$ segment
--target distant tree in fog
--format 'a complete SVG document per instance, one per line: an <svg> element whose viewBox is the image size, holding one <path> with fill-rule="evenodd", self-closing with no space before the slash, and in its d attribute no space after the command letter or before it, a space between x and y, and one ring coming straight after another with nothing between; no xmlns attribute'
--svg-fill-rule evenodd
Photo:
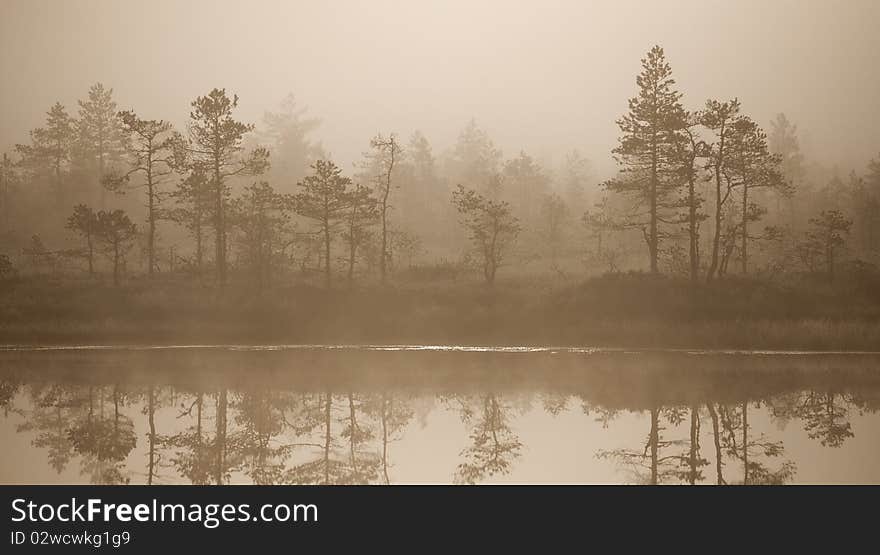
<svg viewBox="0 0 880 555"><path fill-rule="evenodd" d="M621 176L604 183L605 188L610 191L632 195L648 220L643 222L649 253L651 273L659 272L660 223L669 207L669 197L681 184L675 177L675 148L680 139L681 130L686 126L685 113L680 102L681 94L674 89L675 81L662 48L656 45L642 61L642 72L637 76L638 94L629 100L629 112L617 121L621 134L618 145L613 151L621 167Z"/></svg>
<svg viewBox="0 0 880 555"><path fill-rule="evenodd" d="M126 151L129 156L128 169L123 173L108 172L104 177L103 183L107 189L121 194L132 188L144 188L146 195L147 219L147 243L148 275L152 277L156 264L156 255L155 248L157 223L160 217L160 204L164 194L159 188L167 177L173 173L173 154L172 147L174 138L171 134L172 125L162 120L143 120L132 111L124 111L117 114L124 127ZM131 177L140 173L144 182L131 185Z"/></svg>
<svg viewBox="0 0 880 555"><path fill-rule="evenodd" d="M377 184L377 195L379 203L379 212L381 227L380 246L381 246L379 263L381 283L386 282L387 266L389 256L388 249L388 235L389 231L388 222L388 211L391 206L389 201L392 188L392 181L395 164L399 162L403 152L394 133L386 138L379 134L371 140L370 145L375 151L375 161L378 165L377 169L379 173L376 180Z"/></svg>
<svg viewBox="0 0 880 555"><path fill-rule="evenodd" d="M102 244L107 255L113 262L113 284L118 286L121 266L125 255L133 245L133 241L137 232L137 227L121 209L112 211L99 211L96 215L96 226L95 236Z"/></svg>
<svg viewBox="0 0 880 555"><path fill-rule="evenodd" d="M318 160L312 166L314 174L306 177L298 184L303 190L295 196L296 213L313 220L318 224L318 233L323 237L325 282L328 289L331 284L331 244L340 224L344 220L346 209L349 205L349 192L348 188L352 179L342 176L340 169L332 161Z"/></svg>
<svg viewBox="0 0 880 555"><path fill-rule="evenodd" d="M54 189L55 201L59 206L64 204L67 193L64 187L64 179L69 167L71 148L75 139L75 123L61 103L56 102L47 113L47 117L45 125L30 132L31 144L17 144L15 148L21 159L19 165L33 176L46 176Z"/></svg>
<svg viewBox="0 0 880 555"><path fill-rule="evenodd" d="M72 215L68 218L66 228L81 236L86 242L85 254L88 262L89 273L90 277L94 275L94 252L95 242L97 238L98 226L97 216L91 208L83 204L79 204L74 209Z"/></svg>
<svg viewBox="0 0 880 555"><path fill-rule="evenodd" d="M117 104L112 98L113 89L105 89L102 83L96 83L89 90L87 99L78 101L79 107L79 119L76 126L78 131L77 146L78 153L90 167L85 169L91 170L100 195L100 208L105 208L105 192L103 184L108 164L112 164L120 160L125 150L127 137L120 116L117 112Z"/></svg>
<svg viewBox="0 0 880 555"><path fill-rule="evenodd" d="M561 173L562 184L565 201L572 213L580 214L587 208L588 204L587 187L588 187L591 174L590 163L578 150L573 150L566 154Z"/></svg>
<svg viewBox="0 0 880 555"><path fill-rule="evenodd" d="M502 153L495 145L486 132L477 125L476 120L472 118L460 133L452 151L448 164L447 173L450 178L464 184L468 187L492 196L489 187L493 180L500 170Z"/></svg>
<svg viewBox="0 0 880 555"><path fill-rule="evenodd" d="M206 173L201 166L194 166L186 177L180 181L174 191L170 193L177 206L168 213L170 219L184 226L190 233L195 241L195 263L197 276L202 277L204 252L205 232L210 224L212 192Z"/></svg>
<svg viewBox="0 0 880 555"><path fill-rule="evenodd" d="M784 113L779 113L771 123L770 133L767 138L769 151L780 158L781 171L786 179L796 185L803 177L804 171L803 160L797 135L797 126L789 121Z"/></svg>
<svg viewBox="0 0 880 555"><path fill-rule="evenodd" d="M854 215L858 223L857 227L862 247L870 253L880 254L880 156L869 161L865 177L859 180L852 193L854 197L853 201Z"/></svg>
<svg viewBox="0 0 880 555"><path fill-rule="evenodd" d="M544 196L541 208L543 218L545 225L545 235L550 254L551 262L555 268L559 252L559 248L563 241L563 230L568 211L567 207L562 197L555 193L551 193Z"/></svg>
<svg viewBox="0 0 880 555"><path fill-rule="evenodd" d="M466 189L460 184L452 195L452 201L462 218L462 223L470 234L470 238L482 260L483 274L487 284L493 286L497 270L503 263L508 249L520 232L520 226L517 218L513 216L510 206L507 202L491 200L473 190Z"/></svg>
<svg viewBox="0 0 880 555"><path fill-rule="evenodd" d="M525 222L528 226L537 224L540 216L542 207L541 199L547 193L550 182L550 177L536 160L521 150L518 156L505 162L501 174L504 191L504 198L511 203L517 216Z"/></svg>
<svg viewBox="0 0 880 555"><path fill-rule="evenodd" d="M230 194L229 179L235 176L262 174L268 167L268 150L259 147L249 153L244 153L242 142L244 136L255 129L253 124L245 124L234 119L232 115L238 104L238 96L228 97L225 90L214 88L208 95L196 98L191 104L193 109L190 113L189 141L185 149L189 159L188 165L201 167L208 177L212 195L212 222L215 229L215 267L218 285L224 286L227 279L227 241L228 225L226 215Z"/></svg>
<svg viewBox="0 0 880 555"><path fill-rule="evenodd" d="M269 142L272 164L269 174L272 182L280 185L295 184L308 174L311 164L324 155L321 145L312 141L309 137L321 124L321 119L307 116L307 108L299 106L293 94L289 94L282 102L277 112L266 112L263 119L263 131L258 134ZM282 188L279 192L289 192Z"/></svg>
<svg viewBox="0 0 880 555"><path fill-rule="evenodd" d="M347 277L349 284L353 283L355 266L358 250L367 243L371 235L370 227L376 224L379 219L379 201L374 197L370 188L357 184L346 196L346 202L345 229L342 233L342 237L348 248Z"/></svg>
<svg viewBox="0 0 880 555"><path fill-rule="evenodd" d="M823 210L818 217L809 219L811 229L806 232L804 241L799 245L799 252L802 260L811 270L815 270L815 262L819 260L823 261L824 267L829 280L833 280L838 251L845 246L847 236L853 223L838 210Z"/></svg>
<svg viewBox="0 0 880 555"><path fill-rule="evenodd" d="M257 287L261 291L270 284L272 272L272 262L276 252L281 249L283 242L283 235L289 220L288 210L292 209L293 201L292 196L279 194L267 182L263 181L248 186L241 196L232 201L230 209L231 219L241 232L241 241L246 259L251 267Z"/></svg>

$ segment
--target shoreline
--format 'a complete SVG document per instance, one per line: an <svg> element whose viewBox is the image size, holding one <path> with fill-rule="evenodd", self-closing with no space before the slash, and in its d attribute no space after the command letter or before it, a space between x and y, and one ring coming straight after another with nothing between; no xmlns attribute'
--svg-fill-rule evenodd
<svg viewBox="0 0 880 555"><path fill-rule="evenodd" d="M6 344L0 344L0 353L16 353L66 351L86 352L91 351L191 351L195 350L249 352L325 351L398 352L423 352L502 353L506 354L523 353L604 355L679 354L698 356L851 356L880 357L880 350L803 350L781 349L720 349L686 348L537 346L440 345L392 344L228 344Z"/></svg>

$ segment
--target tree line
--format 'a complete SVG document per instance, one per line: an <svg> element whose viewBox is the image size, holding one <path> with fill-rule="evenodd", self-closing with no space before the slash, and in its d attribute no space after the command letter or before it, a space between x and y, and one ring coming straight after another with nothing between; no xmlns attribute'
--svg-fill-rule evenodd
<svg viewBox="0 0 880 555"><path fill-rule="evenodd" d="M48 110L44 125L31 131L28 142L16 145L13 158L4 153L0 176L3 223L0 235L5 253L16 253L36 270L80 263L94 276L101 260L109 261L115 285L126 274L136 246L144 276L187 271L201 282L226 286L231 266L261 291L295 268L332 286L337 278L351 285L359 275L371 275L384 284L401 267L415 271L413 261L434 257L425 271L438 275L472 268L491 286L503 265L521 272L573 273L644 268L711 282L731 273L768 275L799 270L833 278L844 256L862 269L872 267L880 252L880 160L870 162L864 176L853 172L846 183L837 172L806 161L798 144L797 127L779 113L768 132L744 112L739 99L707 99L699 109L686 109L663 49L656 45L644 59L627 112L616 122L621 133L612 154L619 167L615 177L595 185L588 160L574 149L552 168L523 151L506 161L487 133L471 119L453 147L436 156L425 136L417 131L406 143L395 133L375 135L350 176L309 136L320 124L288 97L278 113L266 113L263 128L237 120L238 96L216 88L192 101L184 131L161 119L148 119L133 110L119 110L110 89L94 84L74 118L59 101ZM70 241L57 231L60 223L80 241L76 248L51 248ZM7 254L0 259L0 274L9 275L15 265Z"/></svg>

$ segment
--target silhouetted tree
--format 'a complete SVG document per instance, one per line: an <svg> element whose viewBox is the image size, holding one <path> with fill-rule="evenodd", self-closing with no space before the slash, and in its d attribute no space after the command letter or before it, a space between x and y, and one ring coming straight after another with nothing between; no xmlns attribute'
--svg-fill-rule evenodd
<svg viewBox="0 0 880 555"><path fill-rule="evenodd" d="M834 279L835 262L839 249L845 246L847 236L853 221L848 219L838 210L823 210L818 217L809 219L812 228L805 233L805 240L800 244L801 257L811 266L813 260L818 259L823 260L826 273L830 281Z"/></svg>
<svg viewBox="0 0 880 555"><path fill-rule="evenodd" d="M66 227L82 237L86 243L85 253L88 261L89 275L94 276L94 243L97 238L98 228L98 221L97 216L91 208L83 204L80 204L75 207L72 215L68 218Z"/></svg>
<svg viewBox="0 0 880 555"><path fill-rule="evenodd" d="M306 177L298 184L303 190L295 196L296 213L313 220L318 224L318 233L323 236L325 284L328 289L331 284L331 245L333 237L341 221L343 221L348 203L348 187L351 183L351 179L341 175L341 170L332 161L318 160L312 166L314 174Z"/></svg>
<svg viewBox="0 0 880 555"><path fill-rule="evenodd" d="M54 190L56 203L61 206L65 200L64 177L70 161L70 153L75 137L75 123L61 103L56 102L47 113L47 119L44 127L36 128L30 132L31 143L29 145L17 144L15 148L21 158L20 165L32 174L48 176Z"/></svg>
<svg viewBox="0 0 880 555"><path fill-rule="evenodd" d="M196 165L187 177L181 180L171 195L175 200L177 207L170 212L170 217L175 221L182 224L190 233L195 241L195 256L196 272L200 279L203 274L205 231L210 224L212 193L208 178L202 167Z"/></svg>
<svg viewBox="0 0 880 555"><path fill-rule="evenodd" d="M386 279L388 258L388 212L391 206L389 201L392 188L392 179L395 165L402 155L402 149L393 132L386 139L381 133L371 140L370 145L375 151L375 162L378 166L377 187L377 194L379 206L379 213L381 224L380 252L379 265L381 282L385 283Z"/></svg>
<svg viewBox="0 0 880 555"><path fill-rule="evenodd" d="M246 258L253 271L258 289L262 290L271 281L272 263L275 253L282 245L284 232L289 221L288 210L292 208L293 200L291 196L278 194L266 181L247 186L242 196L233 200L230 211L232 220L241 231L242 236L241 240Z"/></svg>
<svg viewBox="0 0 880 555"><path fill-rule="evenodd" d="M738 99L725 102L711 100L707 101L705 109L698 116L701 124L715 134L715 140L707 146L708 169L714 174L714 225L711 262L706 275L707 281L712 281L716 276L720 265L721 243L723 228L723 216L725 205L733 191L733 186L728 177L727 169L730 164L730 144L736 131L735 123L739 116L740 104Z"/></svg>
<svg viewBox="0 0 880 555"><path fill-rule="evenodd" d="M124 111L117 114L124 127L126 139L126 149L129 156L129 169L122 174L110 173L104 176L104 187L121 194L129 187L131 176L140 173L144 179L143 184L136 184L133 188L144 188L146 193L147 221L148 228L147 241L148 276L152 276L156 265L155 243L156 239L156 226L160 216L160 204L163 198L163 192L159 189L166 177L172 173L173 155L172 149L174 138L170 133L172 127L170 123L160 120L145 120L140 118L132 111Z"/></svg>
<svg viewBox="0 0 880 555"><path fill-rule="evenodd" d="M745 116L740 116L732 124L731 142L726 146L730 155L726 170L729 187L738 187L741 191L741 202L739 227L741 271L745 275L748 270L749 223L757 221L765 210L750 200L749 194L753 189L766 188L772 189L783 195L789 195L791 191L779 168L781 157L770 153L768 148L766 135L754 121Z"/></svg>
<svg viewBox="0 0 880 555"><path fill-rule="evenodd" d="M113 260L113 284L118 286L121 264L125 255L131 247L137 232L137 227L122 210L116 210L109 212L99 211L96 216L95 236L104 246L105 253Z"/></svg>
<svg viewBox="0 0 880 555"><path fill-rule="evenodd" d="M675 82L662 48L655 45L642 61L642 71L637 77L638 95L629 100L629 112L617 122L622 134L619 139L619 144L613 151L622 167L622 176L605 183L605 188L610 191L633 195L639 205L647 204L646 240L648 244L651 273L658 273L660 234L659 226L670 195L680 185L674 175L676 171L675 152L681 131L685 126L685 114L680 102L681 94L674 89Z"/></svg>
<svg viewBox="0 0 880 555"><path fill-rule="evenodd" d="M482 259L483 274L487 284L493 286L497 270L503 263L508 248L520 231L518 219L512 215L508 202L490 200L473 190L469 190L460 185L452 194L452 201L462 218L462 223L470 234L470 238Z"/></svg>
<svg viewBox="0 0 880 555"><path fill-rule="evenodd" d="M81 155L94 165L96 183L100 196L100 206L103 210L106 206L103 182L108 165L120 160L126 147L126 134L115 102L112 98L113 89L105 89L102 83L96 83L89 90L87 99L78 101L79 107L79 119L77 123L78 138L77 145Z"/></svg>
<svg viewBox="0 0 880 555"><path fill-rule="evenodd" d="M190 116L188 153L192 164L203 168L209 180L213 205L212 222L215 229L215 266L218 284L223 288L227 279L227 226L226 215L230 192L228 178L241 175L259 175L268 168L268 149L258 148L244 155L242 143L243 137L254 129L253 124L246 124L235 120L232 115L238 104L238 96L228 97L224 89L215 88L208 95L198 97L193 101Z"/></svg>
<svg viewBox="0 0 880 555"><path fill-rule="evenodd" d="M684 120L685 124L682 128L675 151L675 157L678 167L679 177L686 185L681 202L686 211L684 219L688 236L689 248L688 252L689 274L691 281L695 282L699 279L700 259L700 223L708 217L702 211L704 199L696 187L701 176L701 169L697 161L707 155L707 145L700 137L697 130L698 118L695 114L686 113Z"/></svg>
<svg viewBox="0 0 880 555"><path fill-rule="evenodd" d="M347 194L346 201L345 229L341 235L348 248L347 274L349 284L353 283L355 263L358 249L366 244L371 235L369 227L375 224L380 215L379 203L372 195L372 190L367 187L358 184Z"/></svg>

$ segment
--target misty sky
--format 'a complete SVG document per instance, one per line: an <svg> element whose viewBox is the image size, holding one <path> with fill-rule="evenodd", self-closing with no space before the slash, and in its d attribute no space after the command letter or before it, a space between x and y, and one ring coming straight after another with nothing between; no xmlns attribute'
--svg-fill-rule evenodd
<svg viewBox="0 0 880 555"><path fill-rule="evenodd" d="M582 150L602 177L614 168L610 153L618 135L614 121L625 111L627 98L633 95L640 59L654 43L664 46L688 108L699 108L707 97L740 97L744 111L766 126L775 113L783 111L800 126L807 153L825 163L863 171L866 161L880 152L880 33L880 0L677 1L416 1L193 1L3 0L0 28L2 82L0 146L26 141L26 130L41 124L46 108L59 99L75 114L75 103L96 80L114 88L120 108L133 108L145 117L185 122L192 98L220 86L241 96L240 118L258 123L264 110L274 108L289 91L324 122L316 135L342 166L349 169L377 131L395 131L407 138L416 127L424 131L438 153L450 145L469 118L474 116L510 158L521 148L546 160L574 147Z"/></svg>

